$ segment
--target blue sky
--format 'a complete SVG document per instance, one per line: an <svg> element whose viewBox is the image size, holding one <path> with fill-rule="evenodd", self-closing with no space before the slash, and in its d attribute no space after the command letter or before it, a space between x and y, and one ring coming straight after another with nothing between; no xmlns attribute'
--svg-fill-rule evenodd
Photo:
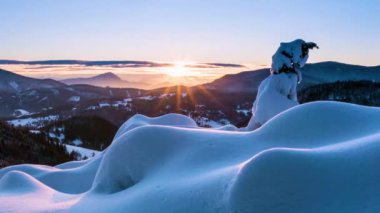
<svg viewBox="0 0 380 213"><path fill-rule="evenodd" d="M321 49L312 52L311 62L331 60L364 65L379 65L380 47L380 1L374 0L320 0L316 1L306 0L200 0L129 0L68 0L64 1L40 0L1 0L0 5L0 59L36 60L55 59L112 60L190 61L253 64L258 65L270 63L271 57L280 42L301 38L318 43Z"/></svg>

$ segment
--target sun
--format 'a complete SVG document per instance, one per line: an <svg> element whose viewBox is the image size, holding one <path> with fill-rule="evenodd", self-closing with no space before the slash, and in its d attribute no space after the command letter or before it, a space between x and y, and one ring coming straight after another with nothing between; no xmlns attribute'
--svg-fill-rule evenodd
<svg viewBox="0 0 380 213"><path fill-rule="evenodd" d="M168 75L175 77L180 77L185 76L189 74L189 71L187 67L186 68L186 63L180 62L176 62L172 67L166 68L166 71Z"/></svg>

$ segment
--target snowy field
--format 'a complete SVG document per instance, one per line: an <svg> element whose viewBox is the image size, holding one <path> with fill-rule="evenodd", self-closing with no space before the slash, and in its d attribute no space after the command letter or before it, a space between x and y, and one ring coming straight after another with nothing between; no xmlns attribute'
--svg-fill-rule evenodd
<svg viewBox="0 0 380 213"><path fill-rule="evenodd" d="M95 156L101 152L94 150L85 148L72 145L68 145L66 144L65 146L67 151L70 153L73 151L77 152L78 153L79 153L81 158L85 157L90 158Z"/></svg>
<svg viewBox="0 0 380 213"><path fill-rule="evenodd" d="M38 165L20 165L8 167L0 170L0 212L182 212L380 212L380 172L378 164L380 160L380 108L362 106L333 102L316 102L298 106L279 114L254 132L241 132L199 128L192 119L182 115L170 114L157 118L153 118L137 115L128 120L118 131L110 147L89 160L76 162L70 162L53 167Z"/></svg>
<svg viewBox="0 0 380 213"><path fill-rule="evenodd" d="M40 128L44 126L44 124L51 122L56 121L60 118L59 117L58 115L50 115L50 116L31 118L25 118L15 119L8 121L9 124L18 127L25 127L36 128Z"/></svg>

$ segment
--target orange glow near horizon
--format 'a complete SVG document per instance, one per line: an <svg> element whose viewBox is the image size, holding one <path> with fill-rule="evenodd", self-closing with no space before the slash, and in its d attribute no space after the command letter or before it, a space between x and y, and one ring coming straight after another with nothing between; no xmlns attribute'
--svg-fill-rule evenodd
<svg viewBox="0 0 380 213"><path fill-rule="evenodd" d="M143 89L151 89L177 85L192 86L198 85L210 82L227 74L234 74L242 71L251 70L258 66L236 67L228 67L207 65L207 63L195 62L188 61L162 62L155 62L156 64L166 64L162 66L123 66L100 65L98 66L88 66L77 64L68 65L60 64L47 65L41 64L35 64L31 65L25 64L4 64L0 65L0 69L8 70L17 74L34 78L51 78L55 80L59 80L71 78L86 78L91 77L108 72L111 72L118 76L122 79L130 83L124 87L133 87Z"/></svg>
<svg viewBox="0 0 380 213"><path fill-rule="evenodd" d="M185 66L193 64L195 63L187 62L174 62L172 67L164 68L163 68L166 73L170 76L175 77L190 76L188 75L194 74L192 73L194 72Z"/></svg>

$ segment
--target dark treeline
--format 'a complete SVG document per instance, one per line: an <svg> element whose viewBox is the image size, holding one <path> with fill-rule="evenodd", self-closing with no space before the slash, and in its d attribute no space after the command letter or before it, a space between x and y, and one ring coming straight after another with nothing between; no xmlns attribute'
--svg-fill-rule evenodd
<svg viewBox="0 0 380 213"><path fill-rule="evenodd" d="M30 133L28 129L22 128L16 128L9 125L4 122L0 122L0 168L11 165L18 164L27 163L51 165L55 165L72 160L76 159L77 153L73 152L68 154L64 146L56 142L49 140L45 134L41 133Z"/></svg>
<svg viewBox="0 0 380 213"><path fill-rule="evenodd" d="M107 120L117 126L119 126L135 114L142 114L147 116L154 117L170 113L180 113L192 117L201 127L205 117L210 120L219 121L224 119L237 126L249 116L235 110L239 108L244 109L250 109L253 101L255 97L255 93L226 93L215 90L192 89L188 91L180 88L179 91L166 91L166 93L174 93L163 98L156 98L165 93L164 91L159 91L146 94L148 96L156 97L151 99L138 99L138 98L131 100L128 107L123 106L117 107L105 107L94 110L80 109L79 107L76 111L77 115L95 115Z"/></svg>
<svg viewBox="0 0 380 213"><path fill-rule="evenodd" d="M63 141L59 141L59 138L51 139L57 142L62 142L67 144L71 144L74 140L78 139L82 142L81 147L103 151L111 142L117 130L119 128L108 121L97 116L75 116L64 120L54 122L44 127L42 130L47 133L52 133L57 136L64 135Z"/></svg>
<svg viewBox="0 0 380 213"><path fill-rule="evenodd" d="M334 83L330 83L313 86L301 91L298 95L301 103L305 103L314 101L325 100L338 101L357 104L369 106L380 106L380 83L377 83L369 81L347 81L341 82L339 81Z"/></svg>

